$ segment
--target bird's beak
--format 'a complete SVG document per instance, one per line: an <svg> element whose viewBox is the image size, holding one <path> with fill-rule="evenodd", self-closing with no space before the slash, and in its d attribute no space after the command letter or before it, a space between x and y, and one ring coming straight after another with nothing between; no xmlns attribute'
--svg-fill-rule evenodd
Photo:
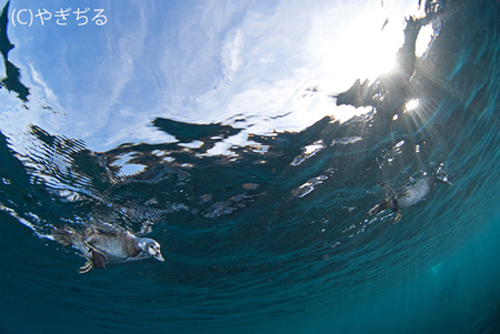
<svg viewBox="0 0 500 334"><path fill-rule="evenodd" d="M165 260L162 256L160 252L157 252L154 256L154 258L161 262L164 262Z"/></svg>

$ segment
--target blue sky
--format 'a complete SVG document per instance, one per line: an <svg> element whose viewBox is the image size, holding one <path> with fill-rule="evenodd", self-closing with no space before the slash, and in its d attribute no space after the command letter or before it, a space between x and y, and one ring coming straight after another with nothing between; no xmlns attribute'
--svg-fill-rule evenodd
<svg viewBox="0 0 500 334"><path fill-rule="evenodd" d="M417 0L385 0L382 8L380 0L336 1L160 1L58 1L12 0L10 10L32 9L35 13L41 7L53 12L59 9L103 9L108 21L103 27L90 23L79 28L69 17L67 27L58 26L53 19L42 26L36 20L31 27L9 25L8 35L16 47L8 56L21 69L23 82L31 88L30 121L52 133L83 139L91 149L99 151L110 149L126 142L145 142L152 143L175 141L174 137L152 128L151 121L157 117L195 123L221 122L247 128L238 137L229 139L227 145L234 143L244 144L249 133L265 134L275 130L300 131L328 114L341 119L359 111L338 108L328 94L344 91L359 77L377 75L382 65L372 62L390 58L386 54L394 54L402 43L402 29L404 14L415 12ZM50 105L58 113L49 113L40 109L41 105ZM306 88L316 85L321 92L308 95ZM381 27L388 16L391 23L381 32ZM285 118L273 121L273 116L288 114Z"/></svg>

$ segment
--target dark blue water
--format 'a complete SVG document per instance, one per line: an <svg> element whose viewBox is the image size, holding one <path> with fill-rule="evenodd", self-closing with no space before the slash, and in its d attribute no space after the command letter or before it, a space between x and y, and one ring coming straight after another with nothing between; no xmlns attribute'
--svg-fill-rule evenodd
<svg viewBox="0 0 500 334"><path fill-rule="evenodd" d="M421 17L427 4L427 26L434 36L425 53L414 58L411 23L392 26L403 38L396 48L395 75L370 77L370 94L350 96L343 106L335 96L349 89L357 74L332 75L348 65L332 63L333 71L312 66L312 56L301 51L319 35L327 37L324 44L310 44L329 55L351 52L340 40L352 30L356 10L397 8L393 1L326 4L320 5L230 2L223 5L169 2L120 8L115 1L85 5L105 9L109 20L104 27L49 26L15 26L15 10L43 8L38 3L12 1L4 5L1 20L0 50L4 61L0 93L0 254L0 332L5 333L452 333L496 333L500 331L500 288L498 182L496 167L499 161L499 47L500 3L494 0L421 1ZM69 225L78 229L107 222L159 241L166 262L147 260L113 265L81 275L76 271L84 262L74 249L61 247L51 237L54 225ZM396 190L440 169L446 170L454 186L437 184L424 201L403 210L401 222L393 224L394 214L390 209L372 217L367 212L386 196L387 185ZM338 31L321 30L321 19L312 20L317 11L336 16ZM381 42L362 55L367 63L385 48ZM381 32L393 25L394 17L376 23ZM327 81L347 76L340 88ZM189 14L197 18L196 24L185 21ZM354 63L352 72L363 67L363 63ZM346 118L339 116L345 110L354 114ZM412 13L401 12L401 23ZM72 11L84 5L71 2ZM408 1L416 11L419 1Z"/></svg>

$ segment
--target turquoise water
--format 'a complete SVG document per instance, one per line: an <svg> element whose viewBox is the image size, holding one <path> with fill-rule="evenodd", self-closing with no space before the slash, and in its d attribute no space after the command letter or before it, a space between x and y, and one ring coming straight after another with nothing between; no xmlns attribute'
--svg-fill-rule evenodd
<svg viewBox="0 0 500 334"><path fill-rule="evenodd" d="M495 170L498 160L499 24L500 4L496 1L440 1L432 22L434 38L425 54L418 58L406 91L400 81L373 99L366 109L336 105L334 95L350 89L351 79L337 91L322 80L330 73L324 66L317 70L303 47L316 36L323 13L345 16L338 26L353 29L346 17L358 10L396 8L395 2L365 1L331 4L229 2L221 5L152 2L149 6L132 3L124 9L106 1L92 7L104 8L109 20L102 30L97 27L13 27L14 10L40 8L36 3L12 1L4 7L0 43L6 71L0 90L0 251L3 257L0 272L0 332L7 333L304 333L494 333L500 331L499 224L497 197L500 186ZM84 261L75 250L57 245L50 236L54 225L70 225L76 228L107 222L159 241L166 262L147 260L113 265L81 275L77 271ZM388 210L371 217L367 212L386 196L383 183L397 189L442 167L454 185L437 184L424 201L403 210L401 222L393 225L394 213ZM377 22L383 33L397 19ZM333 54L350 51L339 41ZM372 49L364 56L369 59L382 50ZM355 110L346 121L339 114ZM415 110L405 103L418 100ZM404 25L391 28L403 33ZM408 1L415 10L419 1ZM295 27L292 22L311 24Z"/></svg>

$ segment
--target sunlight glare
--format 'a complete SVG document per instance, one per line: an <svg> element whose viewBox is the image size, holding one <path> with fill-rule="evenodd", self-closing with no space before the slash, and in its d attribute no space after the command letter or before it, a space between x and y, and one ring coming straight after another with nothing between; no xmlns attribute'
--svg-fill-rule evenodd
<svg viewBox="0 0 500 334"><path fill-rule="evenodd" d="M404 17L378 7L379 8L368 8L364 11L351 18L343 18L339 20L333 20L331 16L327 19L323 18L316 20L310 47L312 56L319 61L316 65L322 69L323 74L331 79L330 86L337 91L346 90L357 78L365 78L373 80L378 76L391 70L395 63L395 55L404 42ZM339 16L339 11L331 15Z"/></svg>
<svg viewBox="0 0 500 334"><path fill-rule="evenodd" d="M418 99L414 99L409 101L408 101L405 106L405 112L410 112L416 109L419 105L419 101Z"/></svg>
<svg viewBox="0 0 500 334"><path fill-rule="evenodd" d="M416 48L415 53L417 57L421 58L425 58L433 42L439 33L434 28L431 23L427 25L422 27L419 33L418 37L416 41Z"/></svg>

